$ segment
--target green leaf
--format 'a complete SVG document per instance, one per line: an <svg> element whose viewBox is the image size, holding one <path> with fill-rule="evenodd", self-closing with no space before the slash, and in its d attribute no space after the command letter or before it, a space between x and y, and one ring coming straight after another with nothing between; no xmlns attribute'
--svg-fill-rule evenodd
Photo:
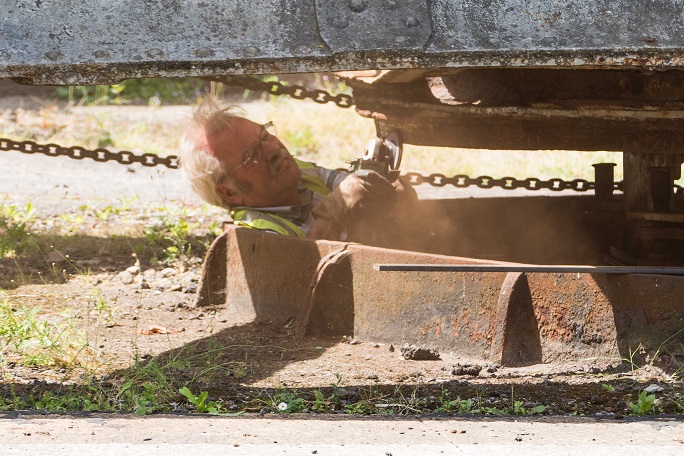
<svg viewBox="0 0 684 456"><path fill-rule="evenodd" d="M129 382L124 383L116 397L118 398L125 392L131 388L133 384L133 381L131 380L127 381Z"/></svg>
<svg viewBox="0 0 684 456"><path fill-rule="evenodd" d="M179 393L180 393L186 397L189 401L190 402L196 405L197 403L197 397L191 392L189 388L185 387L183 387L179 389Z"/></svg>
<svg viewBox="0 0 684 456"><path fill-rule="evenodd" d="M546 406L544 405L538 405L529 410L530 415L531 414L535 414L542 413L546 408Z"/></svg>

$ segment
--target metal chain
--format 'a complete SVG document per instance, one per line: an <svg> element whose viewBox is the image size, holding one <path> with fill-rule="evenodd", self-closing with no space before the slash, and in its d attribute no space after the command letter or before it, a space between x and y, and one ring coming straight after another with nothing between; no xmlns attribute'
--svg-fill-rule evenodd
<svg viewBox="0 0 684 456"><path fill-rule="evenodd" d="M38 153L53 157L62 156L67 156L71 158L80 160L85 158L89 158L99 162L104 162L113 160L125 165L137 163L147 167L153 167L158 165L162 165L174 169L178 168L178 156L173 156L161 157L157 155L149 153L138 155L128 151L113 152L102 148L91 150L76 146L70 147L65 147L54 144L38 144L32 141L17 142L4 138L0 138L0 151L17 151L28 154L33 154Z"/></svg>
<svg viewBox="0 0 684 456"><path fill-rule="evenodd" d="M594 189L594 183L583 179L576 179L568 181L558 178L553 178L545 181L537 178L527 178L522 180L511 177L506 177L495 179L489 176L483 176L472 178L466 175L457 175L450 177L436 173L425 176L412 171L401 176L414 186L427 184L437 187L442 187L449 185L459 188L474 186L485 189L499 187L508 190L522 188L533 191L544 189L554 191L573 190L579 192L584 192ZM28 154L40 153L50 157L65 156L80 160L87 158L100 162L114 161L125 165L137 163L147 167L162 165L176 170L179 166L178 156L173 155L162 157L149 153L137 155L128 151L113 152L102 148L90 150L77 146L65 147L54 144L38 144L32 141L15 141L5 138L0 138L0 151L17 151ZM614 182L614 190L623 191L623 182ZM684 190L679 185L675 185L675 191L680 195Z"/></svg>
<svg viewBox="0 0 684 456"><path fill-rule="evenodd" d="M594 183L583 179L576 179L568 181L558 178L553 178L545 181L537 178L529 178L521 180L511 177L504 177L499 179L495 179L489 176L483 176L472 178L466 175L456 175L452 177L448 177L442 174L432 174L428 176L424 176L418 173L407 173L404 177L410 184L414 186L426 183L433 186L439 187L443 187L447 185L452 185L458 188L464 188L472 186L487 189L494 187L499 187L508 190L514 190L520 188L535 191L543 189L554 191L573 190L579 192L584 192L594 189ZM614 190L622 190L622 182L618 182L614 183Z"/></svg>
<svg viewBox="0 0 684 456"><path fill-rule="evenodd" d="M351 108L354 104L352 95L343 94L333 95L324 90L318 89L311 90L301 85L285 85L276 81L267 82L250 76L216 76L212 77L206 77L202 79L219 82L227 85L238 86L250 90L266 92L272 95L287 95L297 100L310 99L315 102L321 104L332 102L339 107L344 108Z"/></svg>

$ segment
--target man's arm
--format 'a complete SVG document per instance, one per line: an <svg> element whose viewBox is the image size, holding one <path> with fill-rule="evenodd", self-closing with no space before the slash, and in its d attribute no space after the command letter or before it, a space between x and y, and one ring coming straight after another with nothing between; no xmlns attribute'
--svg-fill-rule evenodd
<svg viewBox="0 0 684 456"><path fill-rule="evenodd" d="M307 237L314 239L322 239L339 240L341 233L354 222L370 215L374 217L391 211L396 198L395 188L381 175L372 171L361 171L348 176L328 195L312 211L315 221Z"/></svg>

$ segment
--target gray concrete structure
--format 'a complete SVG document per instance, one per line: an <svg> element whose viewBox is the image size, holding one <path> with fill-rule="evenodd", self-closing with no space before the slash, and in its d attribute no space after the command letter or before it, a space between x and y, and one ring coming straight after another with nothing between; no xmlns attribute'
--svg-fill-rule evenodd
<svg viewBox="0 0 684 456"><path fill-rule="evenodd" d="M162 1L110 0L23 0L9 3L0 16L0 76L37 84L76 84L111 83L125 78L229 74L306 72L380 68L493 67L597 67L682 68L681 51L684 46L684 4L678 0L655 0L635 2L630 0L560 1L531 0L524 2L513 0L476 1L468 0L425 0L406 2L391 0L261 0L252 2L185 0Z"/></svg>

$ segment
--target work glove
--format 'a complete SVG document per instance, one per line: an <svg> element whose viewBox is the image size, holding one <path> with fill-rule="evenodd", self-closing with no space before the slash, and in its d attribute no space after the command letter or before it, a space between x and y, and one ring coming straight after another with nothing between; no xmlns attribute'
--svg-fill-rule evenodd
<svg viewBox="0 0 684 456"><path fill-rule="evenodd" d="M331 226L340 233L353 222L361 218L371 216L375 218L389 213L393 208L396 198L395 189L390 182L378 173L370 170L360 170L344 179L337 188L325 197L322 202L315 207L312 212L317 221L322 218L327 221L329 234Z"/></svg>

